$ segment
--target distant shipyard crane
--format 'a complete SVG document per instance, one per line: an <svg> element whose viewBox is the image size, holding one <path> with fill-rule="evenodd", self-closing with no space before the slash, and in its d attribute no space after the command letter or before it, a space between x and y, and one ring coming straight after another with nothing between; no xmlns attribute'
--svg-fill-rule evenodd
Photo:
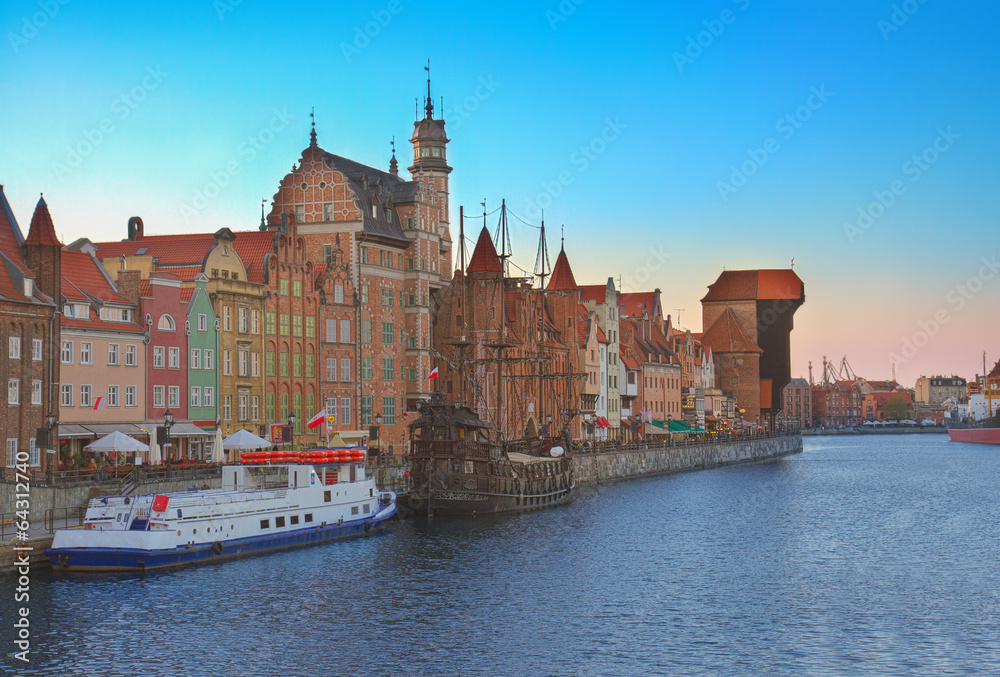
<svg viewBox="0 0 1000 677"><path fill-rule="evenodd" d="M827 360L827 356L823 355L823 384L829 385L838 381L855 381L858 377L850 365L845 355L842 359L839 367L832 362Z"/></svg>

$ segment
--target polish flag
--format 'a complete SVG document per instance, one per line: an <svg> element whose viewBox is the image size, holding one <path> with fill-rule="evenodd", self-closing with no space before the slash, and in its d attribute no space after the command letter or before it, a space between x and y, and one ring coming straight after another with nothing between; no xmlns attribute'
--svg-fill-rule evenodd
<svg viewBox="0 0 1000 677"><path fill-rule="evenodd" d="M95 410L101 410L105 409L106 403L106 398L103 396L96 398L93 408Z"/></svg>
<svg viewBox="0 0 1000 677"><path fill-rule="evenodd" d="M314 415L307 423L307 428L311 430L320 425L325 419L327 415L327 410L328 409L324 408Z"/></svg>
<svg viewBox="0 0 1000 677"><path fill-rule="evenodd" d="M430 379L434 379L439 377L439 370L436 366L430 373L427 378Z"/></svg>

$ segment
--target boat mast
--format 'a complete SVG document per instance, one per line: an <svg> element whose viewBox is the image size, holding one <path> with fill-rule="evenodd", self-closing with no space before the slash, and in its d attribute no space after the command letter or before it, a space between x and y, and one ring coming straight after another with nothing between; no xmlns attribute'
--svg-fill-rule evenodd
<svg viewBox="0 0 1000 677"><path fill-rule="evenodd" d="M544 337L545 289L545 279L549 274L551 267L547 247L544 218L541 219L540 237L534 273L539 277L539 296L538 319L540 326L538 336ZM544 395L543 397L544 375L543 363L540 358L537 363L538 369L538 386L537 397L538 409L537 413L540 430L545 424L543 408ZM542 355L541 344L539 346L539 359Z"/></svg>

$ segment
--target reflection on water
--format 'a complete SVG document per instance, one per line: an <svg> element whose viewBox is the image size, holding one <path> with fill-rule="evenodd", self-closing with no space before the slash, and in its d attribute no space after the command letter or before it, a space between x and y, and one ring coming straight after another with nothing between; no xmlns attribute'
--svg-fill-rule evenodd
<svg viewBox="0 0 1000 677"><path fill-rule="evenodd" d="M519 515L432 522L401 521L380 537L147 575L78 576L41 574L33 578L31 605L33 652L29 674L272 675L454 675L971 674L1000 674L998 489L1000 485L1000 447L950 444L943 435L807 438L805 453L771 463L584 487L570 505ZM4 619L12 618L13 593L0 599Z"/></svg>

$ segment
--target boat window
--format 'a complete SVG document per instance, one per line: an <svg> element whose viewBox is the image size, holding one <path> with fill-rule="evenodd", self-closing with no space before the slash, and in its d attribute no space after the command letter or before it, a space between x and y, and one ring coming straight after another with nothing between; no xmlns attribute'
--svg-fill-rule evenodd
<svg viewBox="0 0 1000 677"><path fill-rule="evenodd" d="M359 513L359 511L358 506L352 506L351 510L351 514L354 515L360 514Z"/></svg>
<svg viewBox="0 0 1000 677"><path fill-rule="evenodd" d="M285 517L283 516L279 516L275 518L275 524L276 528L284 527L285 525Z"/></svg>
<svg viewBox="0 0 1000 677"><path fill-rule="evenodd" d="M462 461L459 459L449 459L450 472L454 473L458 473L462 472Z"/></svg>
<svg viewBox="0 0 1000 677"><path fill-rule="evenodd" d="M330 502L331 500L331 491L328 490L324 492L324 501L326 502Z"/></svg>
<svg viewBox="0 0 1000 677"><path fill-rule="evenodd" d="M438 427L433 430L432 435L432 440L446 440L446 429L443 427Z"/></svg>
<svg viewBox="0 0 1000 677"><path fill-rule="evenodd" d="M459 438L463 440L466 436L466 429L464 428L459 428L458 433L459 431Z"/></svg>
<svg viewBox="0 0 1000 677"><path fill-rule="evenodd" d="M464 470L466 474L474 474L475 470L473 461L464 461Z"/></svg>
<svg viewBox="0 0 1000 677"><path fill-rule="evenodd" d="M363 512L365 513L369 513L370 511L370 505L366 503L366 504L363 505Z"/></svg>
<svg viewBox="0 0 1000 677"><path fill-rule="evenodd" d="M269 528L269 519L262 519L264 520L260 520L260 527L261 529L265 529Z"/></svg>
<svg viewBox="0 0 1000 677"><path fill-rule="evenodd" d="M312 513L306 513L304 516L304 521L308 523L313 521L313 517Z"/></svg>
<svg viewBox="0 0 1000 677"><path fill-rule="evenodd" d="M197 533L197 529L193 529L192 532L193 535Z"/></svg>
<svg viewBox="0 0 1000 677"><path fill-rule="evenodd" d="M290 516L290 523L291 525L295 525L299 524L299 519L298 515L294 515Z"/></svg>

